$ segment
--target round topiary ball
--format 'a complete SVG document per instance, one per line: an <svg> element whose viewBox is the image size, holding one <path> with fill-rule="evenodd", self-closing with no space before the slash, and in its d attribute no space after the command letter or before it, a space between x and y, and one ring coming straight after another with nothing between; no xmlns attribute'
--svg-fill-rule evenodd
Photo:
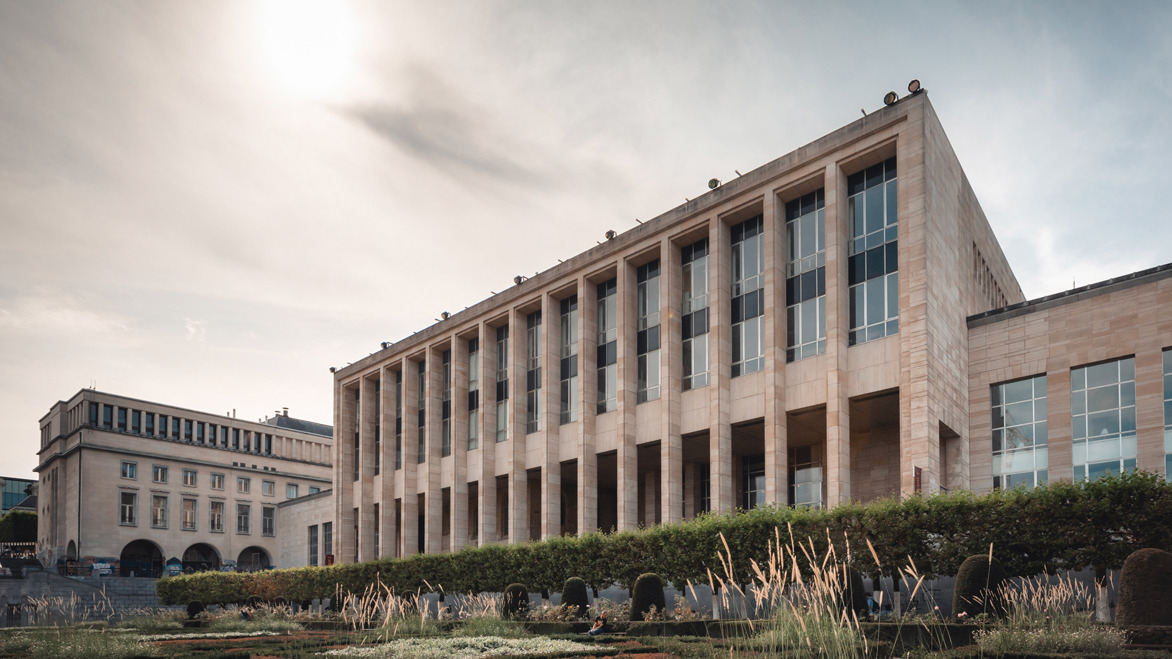
<svg viewBox="0 0 1172 659"><path fill-rule="evenodd" d="M517 583L513 583L506 587L503 598L502 609L502 614L506 619L523 617L527 611L529 606L529 597L527 589L523 584Z"/></svg>
<svg viewBox="0 0 1172 659"><path fill-rule="evenodd" d="M632 602L630 611L631 621L642 621L653 605L659 613L665 612L666 607L663 583L658 574L652 573L646 573L639 576L635 583L632 595Z"/></svg>
<svg viewBox="0 0 1172 659"><path fill-rule="evenodd" d="M852 567L845 567L845 580L844 589L841 594L843 608L854 611L860 618L869 613L869 607L867 601L868 595L866 591L862 575L858 570Z"/></svg>
<svg viewBox="0 0 1172 659"><path fill-rule="evenodd" d="M190 601L187 606L187 615L189 620L193 620L201 613L205 611L205 605L200 601Z"/></svg>
<svg viewBox="0 0 1172 659"><path fill-rule="evenodd" d="M587 585L583 579L577 577L573 577L566 580L563 586L561 597L562 606L575 607L577 617L585 617L588 606L588 602Z"/></svg>
<svg viewBox="0 0 1172 659"><path fill-rule="evenodd" d="M1120 576L1116 623L1120 626L1172 626L1172 553L1154 548L1147 548L1134 551L1125 561Z"/></svg>
<svg viewBox="0 0 1172 659"><path fill-rule="evenodd" d="M996 558L991 559L988 554L970 556L964 561L958 571L954 588L953 608L952 612L954 617L973 618L983 613L999 618L1005 613L1001 594L1001 590L1006 578L1005 570Z"/></svg>

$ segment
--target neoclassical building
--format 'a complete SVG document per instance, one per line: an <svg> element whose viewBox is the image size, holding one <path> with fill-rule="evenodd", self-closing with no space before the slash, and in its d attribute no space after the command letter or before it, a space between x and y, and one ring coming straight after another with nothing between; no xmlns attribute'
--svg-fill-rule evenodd
<svg viewBox="0 0 1172 659"><path fill-rule="evenodd" d="M1111 355L1111 348L1083 349L1048 362L1035 356L1031 368L1016 362L1023 334L1042 335L1037 315L1065 313L1026 301L925 93L904 98L687 202L557 265L352 364L334 373L336 553L344 561L431 552L684 520L702 511L728 511L765 504L815 506L956 488L987 489L1019 445L992 451L992 384ZM993 405L1003 411L1018 386Z"/></svg>
<svg viewBox="0 0 1172 659"><path fill-rule="evenodd" d="M65 401L58 401L40 421L38 524L38 558L49 567L64 558L87 576L93 563L106 564L123 576L159 575L167 561L174 559L184 568L217 569L233 561L243 570L278 565L286 527L281 518L290 503L329 490L332 480L332 427L288 417L287 409L260 423L85 389ZM289 532L306 533L300 522Z"/></svg>

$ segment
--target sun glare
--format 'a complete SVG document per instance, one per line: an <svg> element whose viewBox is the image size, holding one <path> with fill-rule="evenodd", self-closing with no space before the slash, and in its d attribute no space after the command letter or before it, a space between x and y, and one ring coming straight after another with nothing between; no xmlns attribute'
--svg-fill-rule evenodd
<svg viewBox="0 0 1172 659"><path fill-rule="evenodd" d="M329 100L345 95L354 75L352 62L356 45L356 25L349 6L342 0L265 0L260 7L261 48L265 59L275 79L292 91Z"/></svg>

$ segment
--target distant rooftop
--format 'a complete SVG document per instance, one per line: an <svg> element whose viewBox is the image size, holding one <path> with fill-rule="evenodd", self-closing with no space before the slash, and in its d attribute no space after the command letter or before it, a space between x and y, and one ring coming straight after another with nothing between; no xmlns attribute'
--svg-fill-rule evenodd
<svg viewBox="0 0 1172 659"><path fill-rule="evenodd" d="M268 425L332 438L333 434L333 429L331 425L323 424L295 418L288 416L287 407L282 413L265 419L264 423Z"/></svg>

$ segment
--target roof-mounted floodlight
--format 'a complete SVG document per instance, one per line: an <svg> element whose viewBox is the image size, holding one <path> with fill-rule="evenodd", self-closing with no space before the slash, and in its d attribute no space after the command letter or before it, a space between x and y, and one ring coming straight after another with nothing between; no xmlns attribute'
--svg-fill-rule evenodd
<svg viewBox="0 0 1172 659"><path fill-rule="evenodd" d="M380 344L383 350L387 349L390 347L391 343L392 342L384 341Z"/></svg>
<svg viewBox="0 0 1172 659"><path fill-rule="evenodd" d="M513 280L516 285L518 285L524 281L525 277L521 275L516 275Z"/></svg>
<svg viewBox="0 0 1172 659"><path fill-rule="evenodd" d="M885 106L889 106L897 102L899 99L898 95L894 91L890 91L885 95L883 101Z"/></svg>
<svg viewBox="0 0 1172 659"><path fill-rule="evenodd" d="M448 311L444 311L441 313L441 317L443 320L447 320L450 316L451 315Z"/></svg>
<svg viewBox="0 0 1172 659"><path fill-rule="evenodd" d="M336 368L332 366L328 368L330 373L334 373L336 372Z"/></svg>
<svg viewBox="0 0 1172 659"><path fill-rule="evenodd" d="M618 234L613 230L610 230L606 231L605 236L607 240L611 240L615 238Z"/></svg>
<svg viewBox="0 0 1172 659"><path fill-rule="evenodd" d="M711 178L708 183L708 187L713 190L717 188L721 185L721 181L716 178Z"/></svg>
<svg viewBox="0 0 1172 659"><path fill-rule="evenodd" d="M921 85L919 79L914 79L908 83L908 92L914 94L921 90Z"/></svg>

